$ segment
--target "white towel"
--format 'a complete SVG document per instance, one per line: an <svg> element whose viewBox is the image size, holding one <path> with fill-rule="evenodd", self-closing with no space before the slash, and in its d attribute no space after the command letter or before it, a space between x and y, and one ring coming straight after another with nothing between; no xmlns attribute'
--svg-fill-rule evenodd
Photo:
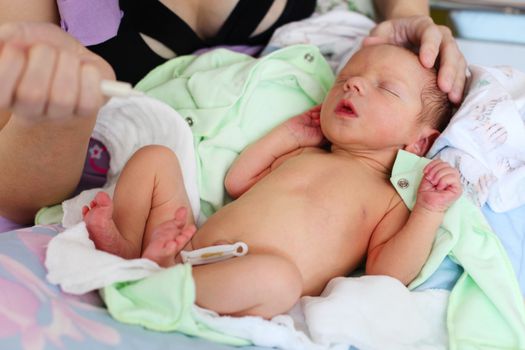
<svg viewBox="0 0 525 350"><path fill-rule="evenodd" d="M361 350L386 349L446 349L448 344L448 335L446 327L446 314L449 291L444 290L427 290L419 292L410 292L399 280L386 276L365 276L357 278L336 278L330 281L320 297L306 297L302 299L302 304L305 320L310 332L311 338L315 343L330 346L336 344L350 344Z"/></svg>
<svg viewBox="0 0 525 350"><path fill-rule="evenodd" d="M360 48L362 39L367 36L369 32L375 25L373 21L367 17L358 13L349 11L345 9L335 9L321 15L290 23L283 26L276 30L267 46L262 53L264 55L281 48L296 44L311 44L317 46L334 71L339 71L355 51Z"/></svg>
<svg viewBox="0 0 525 350"><path fill-rule="evenodd" d="M55 236L48 244L45 263L48 272L47 277L50 283L59 284L64 292L75 294L83 294L117 282L138 280L162 269L154 262L147 259L133 259L129 260L95 249L95 244L90 240L84 221L76 225Z"/></svg>
<svg viewBox="0 0 525 350"><path fill-rule="evenodd" d="M110 168L108 174L108 180L103 190L112 195L115 183L122 169L130 157L141 147L154 144L167 146L175 152L180 163L185 187L196 222L199 220L200 201L196 175L197 169L193 140L193 136L189 127L182 117L173 108L158 100L145 96L133 96L122 98L113 98L100 110L94 130L93 137L101 141L107 148L110 155ZM62 203L64 214L62 223L65 228L71 227L82 221L81 208L89 203L100 189L92 189L83 192L77 196Z"/></svg>

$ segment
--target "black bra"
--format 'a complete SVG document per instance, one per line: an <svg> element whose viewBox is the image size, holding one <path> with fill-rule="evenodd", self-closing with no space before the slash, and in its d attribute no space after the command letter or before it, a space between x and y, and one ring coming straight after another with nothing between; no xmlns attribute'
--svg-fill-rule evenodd
<svg viewBox="0 0 525 350"><path fill-rule="evenodd" d="M152 69L166 61L151 50L141 37L139 33L145 34L159 41L179 55L190 54L199 49L219 45L263 45L267 43L276 28L286 23L299 20L309 16L314 12L316 0L288 0L282 14L272 26L258 35L250 36L268 12L274 0L239 0L237 4L214 38L204 40L197 36L190 26L158 0L120 0L120 7L124 14L116 36L100 44L89 46L91 50L104 58L111 64L115 71L117 79L135 84L141 79Z"/></svg>

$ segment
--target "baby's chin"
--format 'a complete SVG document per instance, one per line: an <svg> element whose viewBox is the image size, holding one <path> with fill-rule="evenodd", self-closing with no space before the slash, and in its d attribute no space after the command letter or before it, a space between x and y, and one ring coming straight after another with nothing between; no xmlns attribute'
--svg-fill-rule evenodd
<svg viewBox="0 0 525 350"><path fill-rule="evenodd" d="M345 143L342 137L337 137L339 136L334 135L328 131L326 133L323 129L323 135L328 144L327 149L329 149L335 146L335 147L340 148L345 148Z"/></svg>

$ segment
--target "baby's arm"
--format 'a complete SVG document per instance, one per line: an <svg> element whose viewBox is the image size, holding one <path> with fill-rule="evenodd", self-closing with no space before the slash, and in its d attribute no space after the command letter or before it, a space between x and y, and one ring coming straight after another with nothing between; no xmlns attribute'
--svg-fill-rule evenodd
<svg viewBox="0 0 525 350"><path fill-rule="evenodd" d="M323 139L322 133L320 127L320 112L321 106L317 106L286 121L275 128L265 136L249 146L243 151L230 168L225 180L225 187L229 194L234 198L239 197L273 169L282 163L284 159L298 154L304 147L315 146L319 146Z"/></svg>
<svg viewBox="0 0 525 350"><path fill-rule="evenodd" d="M406 285L416 278L429 256L437 230L442 222L445 212L461 194L459 172L446 163L439 160L434 160L427 165L424 170L424 175L418 191L416 203L411 214L400 200L385 216L373 232L369 246L366 268L366 273L374 275L387 275L397 278Z"/></svg>

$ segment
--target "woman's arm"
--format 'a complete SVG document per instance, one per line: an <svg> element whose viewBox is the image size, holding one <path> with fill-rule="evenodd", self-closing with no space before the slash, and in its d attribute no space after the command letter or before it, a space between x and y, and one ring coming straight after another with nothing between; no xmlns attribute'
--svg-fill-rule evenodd
<svg viewBox="0 0 525 350"><path fill-rule="evenodd" d="M57 203L67 198L76 187L80 178L90 135L94 126L98 110L104 101L99 88L101 79L114 79L114 73L110 66L56 26L48 23L25 22L0 25L0 165L0 215L21 223L29 223L40 207Z"/></svg>
<svg viewBox="0 0 525 350"><path fill-rule="evenodd" d="M50 22L57 24L59 23L59 17L56 0L0 0L0 25L7 22L30 21Z"/></svg>
<svg viewBox="0 0 525 350"><path fill-rule="evenodd" d="M382 18L385 19L399 18L403 17L418 16L422 15L427 16L429 15L429 6L428 1L422 0L375 0L376 7Z"/></svg>
<svg viewBox="0 0 525 350"><path fill-rule="evenodd" d="M225 179L225 186L227 191L231 197L236 198L243 194L262 178L268 174L273 168L281 164L283 159L296 155L305 147L312 146L318 146L322 142L323 138L320 128L320 105L309 110L284 122L275 128L266 135L245 149L236 160L231 167Z"/></svg>

